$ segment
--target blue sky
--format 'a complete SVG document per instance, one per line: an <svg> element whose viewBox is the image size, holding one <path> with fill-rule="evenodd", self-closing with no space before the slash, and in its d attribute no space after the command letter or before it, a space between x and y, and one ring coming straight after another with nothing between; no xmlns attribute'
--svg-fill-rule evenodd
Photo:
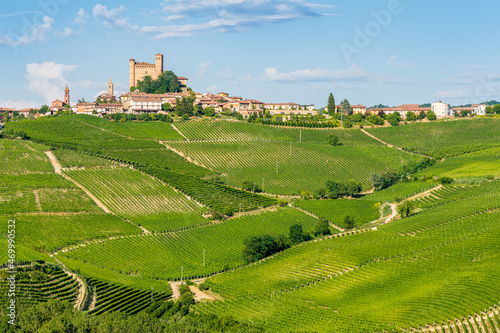
<svg viewBox="0 0 500 333"><path fill-rule="evenodd" d="M374 105L380 103L391 105L431 102L441 100L456 105L500 98L499 34L495 24L500 5L497 1L364 0L354 1L296 0L167 0L126 1L25 0L4 2L0 10L0 52L1 56L0 105L19 108L40 106L57 98L62 99L65 85L69 84L73 104L80 98L91 100L104 91L109 78L113 79L117 91L122 92L128 89L128 59L153 63L155 54L159 52L165 55L165 68L189 79L189 87L198 92L227 92L232 95L272 102L294 102L322 107L326 105L329 93L333 92L337 102L347 97L352 104Z"/></svg>

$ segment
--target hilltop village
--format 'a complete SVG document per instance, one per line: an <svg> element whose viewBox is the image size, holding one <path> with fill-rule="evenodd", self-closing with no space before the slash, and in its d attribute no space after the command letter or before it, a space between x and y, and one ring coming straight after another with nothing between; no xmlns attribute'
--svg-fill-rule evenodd
<svg viewBox="0 0 500 333"><path fill-rule="evenodd" d="M151 120L158 114L162 120L167 116L179 116L186 120L193 116L207 116L228 115L241 119L258 118L276 122L291 121L300 121L323 120L336 119L340 120L339 125L343 124L343 116L357 115L352 119L346 118L348 127L351 122L358 122L365 119L376 125L390 124L395 125L405 120L411 121L427 119L431 120L449 117L484 116L490 113L499 113L498 107L493 111L493 107L496 103L469 105L454 107L440 101L426 104L405 104L394 107L383 105L369 107L362 105L353 105L346 99L337 105L331 93L327 106L318 108L313 104L300 104L293 102L265 102L250 98L244 98L225 92L213 93L207 92L203 93L194 91L188 87L188 78L176 75L171 71L164 71L164 55L156 54L154 63L138 62L134 59L129 59L129 92L116 96L112 79L108 80L106 93L99 95L94 102L88 102L83 99L72 104L70 98L70 88L66 86L63 100L56 99L50 106L45 105L40 108L14 109L0 107L0 117L2 121L6 118L36 118L42 116L66 113L94 115L107 118L118 118L114 114L136 115L128 118Z"/></svg>

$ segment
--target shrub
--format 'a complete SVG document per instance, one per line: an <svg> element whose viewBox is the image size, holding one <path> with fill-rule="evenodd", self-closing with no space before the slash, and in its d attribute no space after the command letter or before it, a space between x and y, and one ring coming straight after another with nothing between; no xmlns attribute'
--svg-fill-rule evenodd
<svg viewBox="0 0 500 333"><path fill-rule="evenodd" d="M327 140L328 144L329 144L333 146L340 146L343 144L340 142L340 138L335 134L331 134L327 136Z"/></svg>
<svg viewBox="0 0 500 333"><path fill-rule="evenodd" d="M209 290L209 284L206 282L202 282L204 283L200 283L198 287L200 289L198 290L204 291Z"/></svg>
<svg viewBox="0 0 500 333"><path fill-rule="evenodd" d="M444 177L440 178L439 182L444 185L453 183L454 181L454 179L450 177Z"/></svg>

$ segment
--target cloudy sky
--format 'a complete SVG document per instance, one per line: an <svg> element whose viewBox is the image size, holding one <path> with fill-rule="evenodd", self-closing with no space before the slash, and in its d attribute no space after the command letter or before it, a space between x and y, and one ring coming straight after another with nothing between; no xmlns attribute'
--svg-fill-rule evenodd
<svg viewBox="0 0 500 333"><path fill-rule="evenodd" d="M294 102L322 107L326 105L329 92L333 92L337 101L346 98L353 104L382 104L425 103L440 100L456 105L500 98L500 65L498 61L499 37L496 25L500 2L488 0L467 1L447 0L338 0L155 0L133 1L24 0L4 2L0 10L0 89L0 107L37 107L63 97L66 84L70 86L72 103L83 97L90 101L105 90L107 81L112 78L118 93L128 90L128 59L153 62L155 53L165 54L165 68L189 79L189 86L197 92L227 92L233 95L270 102Z"/></svg>

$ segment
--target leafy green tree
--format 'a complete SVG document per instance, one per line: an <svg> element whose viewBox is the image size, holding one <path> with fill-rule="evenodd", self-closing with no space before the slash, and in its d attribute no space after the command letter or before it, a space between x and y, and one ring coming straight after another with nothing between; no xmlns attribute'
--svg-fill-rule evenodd
<svg viewBox="0 0 500 333"><path fill-rule="evenodd" d="M349 230L353 229L355 226L355 219L352 217L348 215L344 217L344 224L346 229Z"/></svg>
<svg viewBox="0 0 500 333"><path fill-rule="evenodd" d="M376 115L371 115L368 119L368 121L375 125L382 125L384 124L384 120Z"/></svg>
<svg viewBox="0 0 500 333"><path fill-rule="evenodd" d="M234 214L232 209L230 208L232 207L225 207L223 213L225 216L232 217Z"/></svg>
<svg viewBox="0 0 500 333"><path fill-rule="evenodd" d="M406 114L406 120L408 121L412 121L412 122L416 120L417 118L416 114L414 112L410 111Z"/></svg>
<svg viewBox="0 0 500 333"><path fill-rule="evenodd" d="M440 183L444 185L448 184L452 184L454 181L454 179L450 177L441 177L439 181Z"/></svg>
<svg viewBox="0 0 500 333"><path fill-rule="evenodd" d="M417 118L420 120L425 119L426 117L426 113L423 111L421 111L418 116Z"/></svg>
<svg viewBox="0 0 500 333"><path fill-rule="evenodd" d="M426 115L427 119L431 121L433 121L437 119L436 114L432 111L428 111Z"/></svg>
<svg viewBox="0 0 500 333"><path fill-rule="evenodd" d="M325 189L324 188L320 188L317 192L318 197L322 199L323 198L327 195L327 193Z"/></svg>
<svg viewBox="0 0 500 333"><path fill-rule="evenodd" d="M348 100L346 99L344 99L341 103L341 111L342 113L347 115L351 115L353 112L352 108Z"/></svg>
<svg viewBox="0 0 500 333"><path fill-rule="evenodd" d="M327 136L327 141L329 145L336 146L341 146L342 144L339 137L336 134L332 133Z"/></svg>
<svg viewBox="0 0 500 333"><path fill-rule="evenodd" d="M292 242L292 243L296 244L300 243L304 241L304 234L303 229L301 224L295 224L289 227L289 238Z"/></svg>
<svg viewBox="0 0 500 333"><path fill-rule="evenodd" d="M215 115L215 111L214 108L210 107L208 107L204 109L203 112L204 115L209 117L213 117Z"/></svg>
<svg viewBox="0 0 500 333"><path fill-rule="evenodd" d="M467 117L469 115L470 111L466 110L461 110L460 112L460 116L463 117Z"/></svg>
<svg viewBox="0 0 500 333"><path fill-rule="evenodd" d="M487 106L485 109L485 113L488 114L492 114L493 112L493 108L491 106Z"/></svg>
<svg viewBox="0 0 500 333"><path fill-rule="evenodd" d="M254 262L271 255L284 249L285 248L280 247L281 242L280 242L275 238L269 235L265 235L261 236L254 236L247 239L244 242L243 256L247 264Z"/></svg>
<svg viewBox="0 0 500 333"><path fill-rule="evenodd" d="M137 88L141 92L152 94L162 94L172 92L181 92L181 86L176 75L171 71L166 71L160 74L156 80L153 80L151 76L145 76L142 81L138 81L136 90ZM136 91L132 90L133 86L130 91Z"/></svg>
<svg viewBox="0 0 500 333"><path fill-rule="evenodd" d="M317 223L315 227L314 234L315 236L330 235L332 234L329 224L329 222L325 219L320 219Z"/></svg>
<svg viewBox="0 0 500 333"><path fill-rule="evenodd" d="M402 218L407 217L411 215L414 209L414 205L413 201L409 201L407 200L405 201L396 207L396 209L398 213Z"/></svg>
<svg viewBox="0 0 500 333"><path fill-rule="evenodd" d="M162 104L162 110L168 112L172 111L173 109L171 104L167 102L167 103Z"/></svg>
<svg viewBox="0 0 500 333"><path fill-rule="evenodd" d="M375 173L371 173L371 174L369 177L369 181L373 187L377 190L379 190L383 189L384 185L384 181L382 176L379 174Z"/></svg>
<svg viewBox="0 0 500 333"><path fill-rule="evenodd" d="M361 183L354 180L349 180L346 185L346 194L350 196L353 196L361 192L362 190L362 185Z"/></svg>
<svg viewBox="0 0 500 333"><path fill-rule="evenodd" d="M328 107L328 113L330 114L334 114L335 112L335 100L333 94L334 93L330 93L328 100L327 109Z"/></svg>
<svg viewBox="0 0 500 333"><path fill-rule="evenodd" d="M496 114L500 114L500 104L496 105L495 105L492 110L492 112Z"/></svg>
<svg viewBox="0 0 500 333"><path fill-rule="evenodd" d="M49 107L46 105L44 105L40 108L39 113L41 114L45 114L50 111Z"/></svg>
<svg viewBox="0 0 500 333"><path fill-rule="evenodd" d="M393 114L389 116L388 120L391 126L397 126L399 125L399 121L398 117L394 114Z"/></svg>

